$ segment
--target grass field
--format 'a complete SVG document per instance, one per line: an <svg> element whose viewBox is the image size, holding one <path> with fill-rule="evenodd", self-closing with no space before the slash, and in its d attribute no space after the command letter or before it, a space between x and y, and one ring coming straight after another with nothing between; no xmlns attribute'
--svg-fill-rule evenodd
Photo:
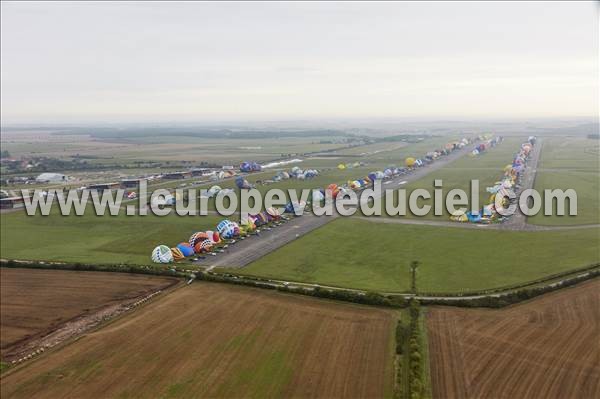
<svg viewBox="0 0 600 399"><path fill-rule="evenodd" d="M539 169L560 169L598 172L600 165L600 140L590 139L583 137L548 137L543 139L543 150L539 164Z"/></svg>
<svg viewBox="0 0 600 399"><path fill-rule="evenodd" d="M319 300L256 289L208 283L196 283L178 290L122 319L84 337L55 353L48 353L26 366L2 377L0 384L3 398L58 397L146 397L179 398L202 397L227 398L241 397L250 398L307 397L323 398L342 397L391 397L393 388L393 366L394 336L397 314L392 311Z"/></svg>
<svg viewBox="0 0 600 399"><path fill-rule="evenodd" d="M541 192L546 189L574 189L577 194L578 216L560 216L554 215L549 217L539 214L528 219L529 223L540 225L571 225L594 224L600 223L600 166L599 141L580 137L559 137L545 139L535 183L535 189Z"/></svg>
<svg viewBox="0 0 600 399"><path fill-rule="evenodd" d="M414 189L427 189L433 195L435 180L442 180L442 199L451 189L461 189L471 198L471 180L479 180L479 190L477 190L480 207L489 202L490 194L486 192L486 187L491 186L502 177L504 167L511 162L526 137L506 137L502 143L478 156L464 156L449 164L442 169L435 171L412 183L399 187L390 187L396 189L400 188L406 190L407 201ZM430 213L424 216L416 216L407 210L407 215L402 217L416 218L430 220L448 220L450 215L447 211L444 203L442 203L442 215L436 216L433 212L433 198L419 201L420 206L428 205L432 206ZM397 192L394 196L394 205L398 203L398 197ZM382 210L384 214L386 201L382 199ZM384 185L384 189L389 188Z"/></svg>
<svg viewBox="0 0 600 399"><path fill-rule="evenodd" d="M346 143L321 143L328 137L294 137L261 139L232 139L220 138L216 135L214 139L201 137L179 136L175 134L160 136L134 137L120 138L116 137L98 138L83 134L61 134L49 132L2 132L2 147L14 157L40 156L67 159L77 154L92 158L93 163L113 162L117 160L122 164L141 160L190 161L203 161L238 165L241 161L250 159L259 161L278 158L283 154L300 154L308 152L345 148Z"/></svg>
<svg viewBox="0 0 600 399"><path fill-rule="evenodd" d="M596 279L576 286L567 288L524 303L500 310L461 309L448 307L430 308L428 312L429 346L432 367L431 372L434 398L490 398L494 397L513 398L597 398L600 394L600 350L597 344L598 328L600 322L599 301L600 280Z"/></svg>
<svg viewBox="0 0 600 399"><path fill-rule="evenodd" d="M211 216L181 217L174 214L162 217L152 215L144 216L126 216L124 211L118 216L97 216L92 212L88 212L83 216L62 216L55 210L50 216L27 216L21 211L2 215L0 251L3 258L37 260L66 261L88 263L118 263L147 264L151 263L150 256L152 249L159 244L174 246L183 241L187 241L194 231L214 230L217 224L223 217Z"/></svg>
<svg viewBox="0 0 600 399"><path fill-rule="evenodd" d="M337 220L287 245L240 270L242 274L321 284L386 292L407 291L410 285L409 264L413 259L421 262L418 273L418 289L427 292L451 292L486 289L527 281L600 261L598 250L598 239L599 229L531 232L462 229L449 227L400 225L375 223L367 221L346 218Z"/></svg>
<svg viewBox="0 0 600 399"><path fill-rule="evenodd" d="M564 190L569 189L574 189L577 194L577 216L571 216L567 215L561 216L556 215L556 205L554 205L554 214L551 216L544 216L542 212L534 216L528 218L528 222L537 225L575 225L596 224L600 224L600 172L582 171L573 171L566 172L546 171L538 171L536 176L535 187L541 194L545 189L560 189ZM569 209L568 204L565 204L565 213L568 213Z"/></svg>
<svg viewBox="0 0 600 399"><path fill-rule="evenodd" d="M0 293L0 347L2 360L9 360L27 348L30 342L42 337L60 327L66 322L81 316L90 315L103 308L136 298L177 283L179 280L174 278L115 273L25 269L3 268L0 271L1 288Z"/></svg>

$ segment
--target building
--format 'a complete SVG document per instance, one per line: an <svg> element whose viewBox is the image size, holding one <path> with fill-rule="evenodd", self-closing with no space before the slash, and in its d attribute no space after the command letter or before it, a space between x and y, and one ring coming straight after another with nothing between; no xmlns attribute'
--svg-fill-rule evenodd
<svg viewBox="0 0 600 399"><path fill-rule="evenodd" d="M0 201L0 209L9 209L20 208L24 207L24 198L22 197L7 197L5 198L1 198Z"/></svg>
<svg viewBox="0 0 600 399"><path fill-rule="evenodd" d="M197 177L206 175L210 174L211 171L210 168L192 168L190 171L192 175L192 176Z"/></svg>
<svg viewBox="0 0 600 399"><path fill-rule="evenodd" d="M128 188L132 189L135 188L139 188L140 185L142 181L146 181L146 179L144 178L136 178L132 179L122 179L121 182L121 186L124 188Z"/></svg>
<svg viewBox="0 0 600 399"><path fill-rule="evenodd" d="M38 176L34 179L38 183L58 183L67 181L67 176L64 175L59 173L43 173Z"/></svg>
<svg viewBox="0 0 600 399"><path fill-rule="evenodd" d="M170 172L162 175L162 179L172 180L183 179L187 179L192 177L192 172Z"/></svg>
<svg viewBox="0 0 600 399"><path fill-rule="evenodd" d="M87 190L105 190L118 189L121 187L120 183L113 182L111 183L106 183L92 184L86 187Z"/></svg>

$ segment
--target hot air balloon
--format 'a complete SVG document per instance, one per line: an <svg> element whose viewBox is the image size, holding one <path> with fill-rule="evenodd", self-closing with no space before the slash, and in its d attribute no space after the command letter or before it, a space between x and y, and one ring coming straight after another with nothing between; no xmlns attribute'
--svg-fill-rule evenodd
<svg viewBox="0 0 600 399"><path fill-rule="evenodd" d="M241 176L240 176L235 179L236 186L240 189L250 189L251 187L250 183L245 179Z"/></svg>
<svg viewBox="0 0 600 399"><path fill-rule="evenodd" d="M210 188L207 192L207 194L210 196L208 197L212 197L219 193L222 190L220 186L216 185L211 187Z"/></svg>
<svg viewBox="0 0 600 399"><path fill-rule="evenodd" d="M210 231L210 230L205 232L209 240L210 239L213 243L214 244L221 242L219 234L215 231Z"/></svg>
<svg viewBox="0 0 600 399"><path fill-rule="evenodd" d="M192 246L188 243L187 242L183 242L179 244L178 243L177 248L180 250L184 257L192 256L194 254L194 250Z"/></svg>
<svg viewBox="0 0 600 399"><path fill-rule="evenodd" d="M285 210L286 213L293 213L297 215L302 215L302 211L303 211L306 205L306 203L302 201L300 202L292 201L286 205Z"/></svg>
<svg viewBox="0 0 600 399"><path fill-rule="evenodd" d="M184 259L185 257L183 253L179 248L175 247L170 249L172 250L171 251L173 259L176 261Z"/></svg>
<svg viewBox="0 0 600 399"><path fill-rule="evenodd" d="M193 234L192 235L189 240L189 244L193 247L194 247L199 243L206 239L210 238L206 232L197 232Z"/></svg>
<svg viewBox="0 0 600 399"><path fill-rule="evenodd" d="M326 195L332 196L330 197L332 198L336 198L339 192L339 188L337 184L333 183L329 185L328 185L326 189Z"/></svg>
<svg viewBox="0 0 600 399"><path fill-rule="evenodd" d="M415 163L415 159L411 157L407 157L405 161L405 165L408 167L413 167L414 163Z"/></svg>
<svg viewBox="0 0 600 399"><path fill-rule="evenodd" d="M217 230L220 236L227 239L231 239L239 234L239 226L235 223L228 220L222 220L217 226Z"/></svg>
<svg viewBox="0 0 600 399"><path fill-rule="evenodd" d="M156 247L155 247L153 251L152 250L151 258L153 262L158 263L169 263L173 261L173 256L171 250L168 246L164 245L160 245Z"/></svg>
<svg viewBox="0 0 600 399"><path fill-rule="evenodd" d="M276 220L280 218L281 214L280 214L279 210L276 209L272 207L271 207L266 210L267 214L271 216L272 218Z"/></svg>
<svg viewBox="0 0 600 399"><path fill-rule="evenodd" d="M197 243L194 247L195 252L198 253L206 253L211 251L213 246L213 244L211 240L210 239L206 239L201 242Z"/></svg>
<svg viewBox="0 0 600 399"><path fill-rule="evenodd" d="M250 162L244 162L240 164L240 171L247 173L252 171L252 167Z"/></svg>
<svg viewBox="0 0 600 399"><path fill-rule="evenodd" d="M312 193L312 202L315 203L319 203L325 199L325 196L321 190L313 190Z"/></svg>

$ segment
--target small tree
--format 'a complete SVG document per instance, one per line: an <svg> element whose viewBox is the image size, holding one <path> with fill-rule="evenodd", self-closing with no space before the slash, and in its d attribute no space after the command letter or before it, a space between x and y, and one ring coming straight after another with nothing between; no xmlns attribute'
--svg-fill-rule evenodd
<svg viewBox="0 0 600 399"><path fill-rule="evenodd" d="M415 260L410 263L411 277L411 292L414 294L418 293L417 292L416 277L416 271L420 263L420 262Z"/></svg>

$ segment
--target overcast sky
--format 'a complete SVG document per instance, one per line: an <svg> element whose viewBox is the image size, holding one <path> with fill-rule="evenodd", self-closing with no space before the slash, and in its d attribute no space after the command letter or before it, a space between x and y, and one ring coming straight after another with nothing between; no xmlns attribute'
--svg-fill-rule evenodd
<svg viewBox="0 0 600 399"><path fill-rule="evenodd" d="M391 117L441 117L474 118L595 116L598 112L598 11L596 2L405 3L110 3L39 3L1 2L1 107L3 123L205 121Z"/></svg>

